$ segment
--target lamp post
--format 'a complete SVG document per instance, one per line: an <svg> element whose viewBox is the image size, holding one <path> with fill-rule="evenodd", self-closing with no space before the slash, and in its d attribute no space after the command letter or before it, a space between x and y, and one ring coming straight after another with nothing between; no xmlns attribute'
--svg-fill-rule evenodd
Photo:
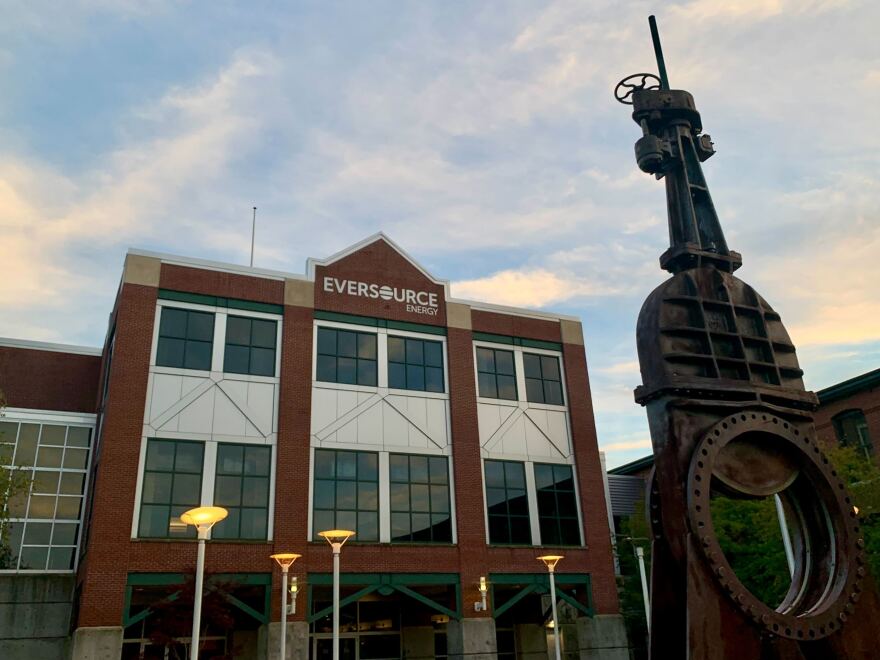
<svg viewBox="0 0 880 660"><path fill-rule="evenodd" d="M199 643L204 571L205 555L205 542L213 525L227 517L228 511L221 507L198 507L184 512L180 518L182 522L188 525L193 525L197 528L198 538L198 549L194 601L193 623L190 654L191 660L197 660Z"/></svg>
<svg viewBox="0 0 880 660"><path fill-rule="evenodd" d="M289 612L287 601L288 579L288 573L289 567L302 555L293 553L277 553L270 555L270 558L275 560L280 567L282 572L281 611L280 660L286 660L286 631L287 619Z"/></svg>
<svg viewBox="0 0 880 660"><path fill-rule="evenodd" d="M549 572L552 612L554 628L555 654L556 660L561 660L561 655L560 636L557 612L555 588L555 565L564 557L560 555L545 555L537 558L545 564Z"/></svg>
<svg viewBox="0 0 880 660"><path fill-rule="evenodd" d="M322 537L332 546L333 555L333 660L339 660L339 628L340 620L339 603L340 599L339 595L340 589L339 585L340 577L340 554L342 545L351 537L355 535L355 531L345 530L329 530L318 533Z"/></svg>
<svg viewBox="0 0 880 660"><path fill-rule="evenodd" d="M646 625L649 635L651 622L649 593L646 575L644 552L644 548L641 546L635 546L635 550L637 557L639 566L644 608L646 617Z"/></svg>

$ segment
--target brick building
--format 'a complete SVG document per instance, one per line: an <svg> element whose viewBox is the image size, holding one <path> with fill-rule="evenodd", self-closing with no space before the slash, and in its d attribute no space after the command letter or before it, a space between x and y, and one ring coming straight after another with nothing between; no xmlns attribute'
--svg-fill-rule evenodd
<svg viewBox="0 0 880 660"><path fill-rule="evenodd" d="M185 596L196 559L195 532L178 519L183 510L202 505L223 505L230 515L215 527L207 547L207 585L220 604L223 625L208 623L201 657L276 658L280 615L280 574L268 556L276 551L302 554L290 571L297 582L296 611L288 620L288 658L330 658L331 551L316 533L327 528L348 528L358 532L342 551L342 658L490 657L546 656L550 634L547 572L536 557L554 550L566 556L557 569L562 638L568 656L627 657L618 608L603 480L596 438L581 324L571 317L450 299L447 282L434 278L381 233L325 260L309 260L305 276L130 250L102 350L11 341L0 344L0 385L8 399L0 446L3 463L33 470L33 491L13 504L5 569L11 573L67 572L76 576L70 647L73 658L164 657L155 633L186 615ZM189 634L174 635L165 642L185 648ZM482 609L481 577L488 583L488 607Z"/></svg>

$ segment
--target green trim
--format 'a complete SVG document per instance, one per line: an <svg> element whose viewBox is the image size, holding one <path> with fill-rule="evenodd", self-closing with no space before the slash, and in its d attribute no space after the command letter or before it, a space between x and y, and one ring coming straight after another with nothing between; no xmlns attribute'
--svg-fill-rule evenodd
<svg viewBox="0 0 880 660"><path fill-rule="evenodd" d="M371 593L379 589L380 585L376 584L372 584L340 600L339 605L340 610L349 604L357 601L362 597ZM311 623L329 614L333 611L333 606L331 605L308 617L307 621ZM311 605L311 595L309 599Z"/></svg>
<svg viewBox="0 0 880 660"><path fill-rule="evenodd" d="M482 341L500 344L555 351L562 352L563 348L562 343L503 335L481 332L472 332L474 341Z"/></svg>
<svg viewBox="0 0 880 660"><path fill-rule="evenodd" d="M369 573L345 573L340 575L340 585L366 585L370 584L381 585L423 585L454 584L459 582L459 575L455 573L395 573L391 574ZM333 574L325 573L309 573L308 578L309 584L320 585L333 585Z"/></svg>
<svg viewBox="0 0 880 660"><path fill-rule="evenodd" d="M395 589L399 592L410 597L427 606L451 617L456 619L460 618L460 613L450 609L425 596L414 591L403 585L396 585Z"/></svg>
<svg viewBox="0 0 880 660"><path fill-rule="evenodd" d="M266 303L239 299L163 289L159 289L158 298L168 300L198 304L209 306L282 315L284 311L283 305Z"/></svg>
<svg viewBox="0 0 880 660"><path fill-rule="evenodd" d="M549 574L493 574L489 574L489 583L492 589L493 617L499 617L517 602L530 593L547 593L549 589ZM563 600L588 616L592 617L594 613L591 578L590 574L557 573L555 577L557 597ZM496 606L494 585L523 585L523 588L507 601L499 606ZM562 585L572 585L583 585L586 591L587 601L586 606L566 592Z"/></svg>
<svg viewBox="0 0 880 660"><path fill-rule="evenodd" d="M185 575L182 573L128 573L126 586L158 586L174 584L182 584L185 580Z"/></svg>
<svg viewBox="0 0 880 660"><path fill-rule="evenodd" d="M391 320L386 319L319 310L315 310L313 319L372 327L406 331L428 334L445 336L447 332L446 327Z"/></svg>
<svg viewBox="0 0 880 660"><path fill-rule="evenodd" d="M268 607L265 609L263 613L259 612L240 600L227 593L223 593L223 597L231 604L252 617L261 623L268 623L270 618ZM270 590L266 590L267 594ZM267 607L268 605L268 598L267 600Z"/></svg>
<svg viewBox="0 0 880 660"><path fill-rule="evenodd" d="M876 387L880 384L880 369L877 369L855 377L816 392L820 405L823 405L852 395L858 392Z"/></svg>
<svg viewBox="0 0 880 660"><path fill-rule="evenodd" d="M492 606L493 616L497 618L503 615L503 613L509 609L527 595L534 592L538 589L539 585L535 584L531 584L521 590L501 606L495 606L495 599L494 588L492 592Z"/></svg>
<svg viewBox="0 0 880 660"><path fill-rule="evenodd" d="M607 474L618 475L629 475L631 474L653 466L654 462L654 455L649 455L638 459L637 459L629 463L607 470Z"/></svg>

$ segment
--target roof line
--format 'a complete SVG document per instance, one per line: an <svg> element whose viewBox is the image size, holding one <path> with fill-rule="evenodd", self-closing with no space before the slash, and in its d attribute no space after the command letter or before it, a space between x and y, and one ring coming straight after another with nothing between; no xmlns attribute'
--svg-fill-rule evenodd
<svg viewBox="0 0 880 660"><path fill-rule="evenodd" d="M0 347L5 347L56 352L84 355L97 356L102 356L102 349L97 347L55 343L21 339L0 337Z"/></svg>
<svg viewBox="0 0 880 660"><path fill-rule="evenodd" d="M157 252L133 248L129 248L127 253L140 256L155 258L169 264L200 268L249 276L266 278L279 280L288 279L305 280L310 281L306 275L269 269L259 268L210 260L167 253Z"/></svg>
<svg viewBox="0 0 880 660"><path fill-rule="evenodd" d="M652 454L635 460L607 471L608 474L615 475L627 475L653 465L654 461L654 456Z"/></svg>
<svg viewBox="0 0 880 660"><path fill-rule="evenodd" d="M860 391L880 385L880 368L875 370L862 374L820 390L815 393L819 399L820 404L828 403L845 397Z"/></svg>

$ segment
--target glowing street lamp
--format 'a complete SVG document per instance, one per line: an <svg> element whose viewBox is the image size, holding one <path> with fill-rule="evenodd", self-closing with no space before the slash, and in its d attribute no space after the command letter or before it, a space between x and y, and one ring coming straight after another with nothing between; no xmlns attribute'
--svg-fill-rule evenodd
<svg viewBox="0 0 880 660"><path fill-rule="evenodd" d="M198 538L198 548L194 603L193 623L190 654L191 660L197 660L198 655L202 601L205 555L205 542L213 525L227 517L228 512L224 507L199 507L186 511L180 516L180 520L187 525L193 525L197 528Z"/></svg>
<svg viewBox="0 0 880 660"><path fill-rule="evenodd" d="M561 660L560 634L558 622L555 589L555 565L564 557L560 555L544 555L537 558L545 564L549 572L554 635L556 660Z"/></svg>
<svg viewBox="0 0 880 660"><path fill-rule="evenodd" d="M280 567L282 571L281 608L281 625L280 660L286 660L286 632L287 618L290 613L287 602L288 580L288 575L289 567L302 555L294 553L278 553L270 555L270 558L275 560Z"/></svg>
<svg viewBox="0 0 880 660"><path fill-rule="evenodd" d="M345 530L327 530L318 534L330 543L333 553L333 660L339 660L339 636L340 614L339 610L340 590L339 584L340 578L340 554L342 545L350 538L355 535L355 531Z"/></svg>

